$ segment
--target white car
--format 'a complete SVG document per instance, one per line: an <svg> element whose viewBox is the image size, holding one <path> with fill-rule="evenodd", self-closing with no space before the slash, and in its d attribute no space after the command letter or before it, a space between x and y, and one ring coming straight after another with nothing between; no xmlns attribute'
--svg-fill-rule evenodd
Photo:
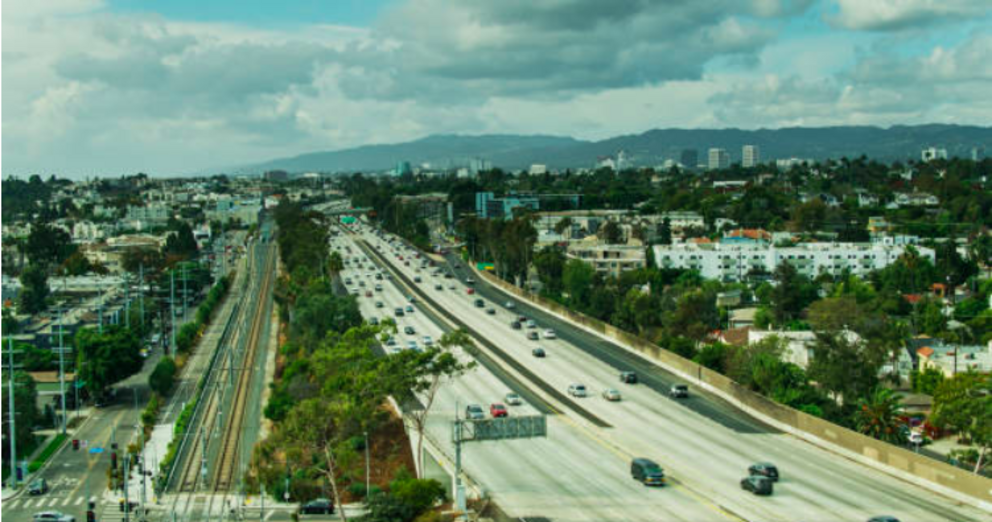
<svg viewBox="0 0 992 522"><path fill-rule="evenodd" d="M543 332L543 338L546 339L556 339L556 335L554 331L550 329L548 329Z"/></svg>
<svg viewBox="0 0 992 522"><path fill-rule="evenodd" d="M422 341L423 345L426 346L433 346L433 341L431 336L423 336Z"/></svg>
<svg viewBox="0 0 992 522"><path fill-rule="evenodd" d="M75 522L75 517L56 511L46 511L37 513L33 517L34 522Z"/></svg>
<svg viewBox="0 0 992 522"><path fill-rule="evenodd" d="M586 387L582 384L577 383L569 385L568 390L568 394L574 397L587 397L587 391Z"/></svg>
<svg viewBox="0 0 992 522"><path fill-rule="evenodd" d="M519 395L513 392L505 394L504 400L507 404L513 406L517 406L522 405L523 401Z"/></svg>

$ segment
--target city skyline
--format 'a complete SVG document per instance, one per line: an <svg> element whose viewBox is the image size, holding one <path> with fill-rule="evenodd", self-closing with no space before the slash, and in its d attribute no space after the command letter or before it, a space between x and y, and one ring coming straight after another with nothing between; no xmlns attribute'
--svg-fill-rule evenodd
<svg viewBox="0 0 992 522"><path fill-rule="evenodd" d="M992 83L990 65L992 9L983 1L858 3L850 0L656 3L636 2L471 3L430 0L273 5L262 2L170 3L150 5L134 1L67 0L40 5L8 1L4 18L3 175L113 176L141 171L162 175L202 172L318 150L337 150L372 143L397 143L439 133L553 134L593 140L665 127L702 128L945 123L984 124L992 120L992 103L984 95Z"/></svg>

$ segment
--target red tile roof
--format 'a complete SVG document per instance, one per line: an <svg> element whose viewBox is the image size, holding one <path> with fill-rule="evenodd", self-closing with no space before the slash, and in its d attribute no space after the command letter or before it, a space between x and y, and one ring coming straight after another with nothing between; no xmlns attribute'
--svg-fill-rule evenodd
<svg viewBox="0 0 992 522"><path fill-rule="evenodd" d="M929 358L934 354L934 350L930 347L925 346L917 350L917 354L922 357Z"/></svg>

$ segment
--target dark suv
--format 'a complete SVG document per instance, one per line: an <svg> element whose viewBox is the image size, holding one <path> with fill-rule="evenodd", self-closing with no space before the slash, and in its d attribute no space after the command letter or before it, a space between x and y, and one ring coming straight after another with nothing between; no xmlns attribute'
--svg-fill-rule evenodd
<svg viewBox="0 0 992 522"><path fill-rule="evenodd" d="M652 485L663 486L665 482L665 478L663 470L657 463L645 458L635 458L631 464L631 474L634 479L645 485Z"/></svg>
<svg viewBox="0 0 992 522"><path fill-rule="evenodd" d="M773 491L773 481L766 477L754 475L741 480L741 487L745 490L750 491L756 495L771 495Z"/></svg>
<svg viewBox="0 0 992 522"><path fill-rule="evenodd" d="M302 505L298 511L302 514L334 514L334 505L329 499L323 498L318 498Z"/></svg>
<svg viewBox="0 0 992 522"><path fill-rule="evenodd" d="M631 371L625 371L620 373L620 381L624 383L633 384L638 383L638 378L636 373Z"/></svg>

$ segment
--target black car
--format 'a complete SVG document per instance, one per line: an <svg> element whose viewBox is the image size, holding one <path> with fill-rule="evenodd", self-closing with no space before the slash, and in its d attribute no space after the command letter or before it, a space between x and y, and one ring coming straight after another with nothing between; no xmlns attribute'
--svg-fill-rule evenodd
<svg viewBox="0 0 992 522"><path fill-rule="evenodd" d="M510 325L512 329L516 330L520 330L522 327L521 323L518 321L511 321Z"/></svg>
<svg viewBox="0 0 992 522"><path fill-rule="evenodd" d="M484 301L481 299L477 299L474 301L474 305L478 308L483 308L485 305Z"/></svg>
<svg viewBox="0 0 992 522"><path fill-rule="evenodd" d="M631 371L625 371L620 373L620 381L624 383L633 384L638 383L638 378L636 373Z"/></svg>
<svg viewBox="0 0 992 522"><path fill-rule="evenodd" d="M547 355L546 354L543 348L534 348L532 351L532 355L535 357L539 358L543 358Z"/></svg>
<svg viewBox="0 0 992 522"><path fill-rule="evenodd" d="M415 329L411 326L406 326L404 329L404 333L408 335L414 335L415 333Z"/></svg>
<svg viewBox="0 0 992 522"><path fill-rule="evenodd" d="M881 516L876 516L871 518L866 522L900 522L898 518L891 516L883 515Z"/></svg>
<svg viewBox="0 0 992 522"><path fill-rule="evenodd" d="M741 487L745 490L750 491L756 495L771 495L773 491L773 481L766 477L753 475L741 480Z"/></svg>
<svg viewBox="0 0 992 522"><path fill-rule="evenodd" d="M334 505L329 499L323 498L319 498L308 502L299 507L299 512L302 514L334 514Z"/></svg>
<svg viewBox="0 0 992 522"><path fill-rule="evenodd" d="M756 463L751 465L748 469L748 474L751 476L757 476L766 477L776 483L779 479L779 473L776 466L773 464L764 462L766 463Z"/></svg>

